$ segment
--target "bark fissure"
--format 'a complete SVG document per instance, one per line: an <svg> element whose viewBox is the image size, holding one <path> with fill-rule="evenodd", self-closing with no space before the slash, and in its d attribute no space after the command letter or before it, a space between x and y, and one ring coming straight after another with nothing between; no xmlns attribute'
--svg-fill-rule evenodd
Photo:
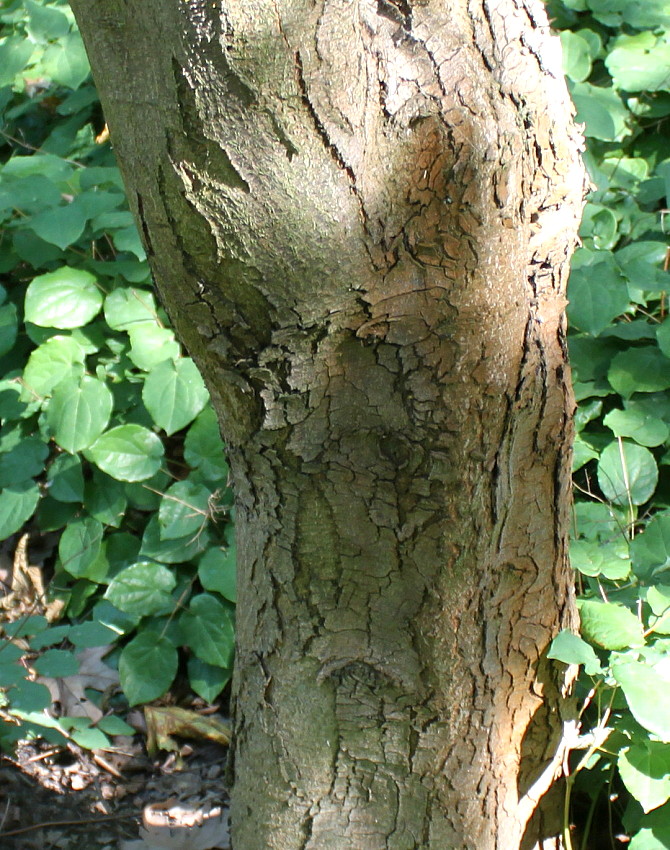
<svg viewBox="0 0 670 850"><path fill-rule="evenodd" d="M395 850L475 847L490 850L559 846L555 824L531 814L561 765L561 674L541 658L556 631L575 622L566 554L571 399L563 329L565 265L574 242L583 183L565 89L557 74L546 18L531 0L434 0L254 0L250 3L136 0L101 26L84 0L73 0L99 76L99 87L163 300L190 352L202 369L220 418L236 487L239 570L238 640L235 698L233 837L235 850Z"/></svg>

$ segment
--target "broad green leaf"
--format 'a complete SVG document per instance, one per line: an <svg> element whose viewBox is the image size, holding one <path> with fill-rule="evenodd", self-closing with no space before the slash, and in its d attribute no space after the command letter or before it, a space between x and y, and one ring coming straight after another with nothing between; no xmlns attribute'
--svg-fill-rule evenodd
<svg viewBox="0 0 670 850"><path fill-rule="evenodd" d="M67 454L60 454L54 461L48 469L47 480L47 486L50 497L59 501L79 503L83 500L84 490L84 480L80 457Z"/></svg>
<svg viewBox="0 0 670 850"><path fill-rule="evenodd" d="M602 452L599 459L597 473L599 485L606 499L617 505L625 505L630 502L634 505L644 504L653 494L658 481L658 469L653 454L647 449L625 440L617 441L609 444Z"/></svg>
<svg viewBox="0 0 670 850"><path fill-rule="evenodd" d="M0 358L12 349L16 341L18 330L17 310L15 305L11 303L7 303L0 307Z"/></svg>
<svg viewBox="0 0 670 850"><path fill-rule="evenodd" d="M13 83L16 76L22 72L28 63L32 55L34 49L34 45L28 42L24 37L17 35L9 35L0 46L0 86L5 86Z"/></svg>
<svg viewBox="0 0 670 850"><path fill-rule="evenodd" d="M584 575L593 577L601 575L611 580L622 580L629 575L631 567L629 558L620 556L613 545L605 546L599 541L585 540L577 540L570 543L570 558L572 566Z"/></svg>
<svg viewBox="0 0 670 850"><path fill-rule="evenodd" d="M583 600L578 601L581 623L581 632L586 639L606 649L612 650L623 649L633 646L642 646L644 642L642 625L636 616L628 609L621 604L604 602L595 599Z"/></svg>
<svg viewBox="0 0 670 850"><path fill-rule="evenodd" d="M189 429L185 439L184 448L184 456L187 463L192 467L198 469L203 478L209 481L227 481L229 471L225 456L225 449L220 433L216 415L211 407L207 407L202 411Z"/></svg>
<svg viewBox="0 0 670 850"><path fill-rule="evenodd" d="M591 460L598 458L599 452L587 442L577 435L573 444L573 456L572 471L575 472Z"/></svg>
<svg viewBox="0 0 670 850"><path fill-rule="evenodd" d="M90 72L88 60L79 32L72 32L55 42L49 45L43 56L42 65L44 72L56 82L71 89L77 89L87 78Z"/></svg>
<svg viewBox="0 0 670 850"><path fill-rule="evenodd" d="M75 675L79 670L79 666L75 657L71 651L56 649L49 649L39 658L31 664L39 675L53 678L57 678Z"/></svg>
<svg viewBox="0 0 670 850"><path fill-rule="evenodd" d="M87 448L95 442L107 426L111 415L113 404L112 394L104 382L85 375L80 381L65 379L55 388L47 414L47 421L57 444L67 451L73 453Z"/></svg>
<svg viewBox="0 0 670 850"><path fill-rule="evenodd" d="M609 412L603 419L603 424L610 428L617 437L629 437L639 444L648 447L653 447L663 444L670 435L670 430L667 425L662 419L653 417L641 409L634 407L625 410L615 409Z"/></svg>
<svg viewBox="0 0 670 850"><path fill-rule="evenodd" d="M52 699L50 692L45 685L25 679L23 679L8 691L7 695L10 701L11 711L34 712L39 712L47 708L51 705Z"/></svg>
<svg viewBox="0 0 670 850"><path fill-rule="evenodd" d="M634 573L642 582L648 582L670 568L670 513L658 514L649 522L643 532L637 534L631 542L630 547Z"/></svg>
<svg viewBox="0 0 670 850"><path fill-rule="evenodd" d="M589 675L596 675L602 671L599 660L593 648L576 634L568 631L561 631L554 639L547 653L548 658L558 660L568 664L584 665L585 672Z"/></svg>
<svg viewBox="0 0 670 850"><path fill-rule="evenodd" d="M206 530L196 535L189 535L185 537L162 540L160 536L160 527L158 517L154 515L147 524L144 533L140 552L144 557L164 563L184 563L190 561L207 548L210 540Z"/></svg>
<svg viewBox="0 0 670 850"><path fill-rule="evenodd" d="M79 367L78 371L83 372L83 365L85 361L85 352L79 343L69 336L56 335L51 337L32 352L27 362L23 376L23 380L28 396L36 395L40 397L49 395L59 382L72 374L75 364Z"/></svg>
<svg viewBox="0 0 670 850"><path fill-rule="evenodd" d="M670 318L667 318L658 328L656 336L659 347L666 357L670 358Z"/></svg>
<svg viewBox="0 0 670 850"><path fill-rule="evenodd" d="M112 237L115 246L119 251L133 253L139 260L144 261L146 258L146 254L136 227L134 224L120 230L115 230Z"/></svg>
<svg viewBox="0 0 670 850"><path fill-rule="evenodd" d="M69 629L68 640L79 649L103 646L113 643L119 636L117 631L108 627L97 621L93 620L71 626Z"/></svg>
<svg viewBox="0 0 670 850"><path fill-rule="evenodd" d="M617 764L622 779L629 792L641 804L644 811L648 812L664 804L670 797L670 744L647 740L633 743L627 748L620 751Z"/></svg>
<svg viewBox="0 0 670 850"><path fill-rule="evenodd" d="M111 745L109 739L100 729L91 727L88 725L83 728L75 728L71 730L69 734L74 743L83 748L91 750L109 748ZM82 720L82 718L76 718L77 721ZM91 722L87 719L87 724Z"/></svg>
<svg viewBox="0 0 670 850"><path fill-rule="evenodd" d="M577 111L575 118L576 122L585 124L585 136L607 141L614 141L622 138L630 132L627 127L629 113L620 96L611 88L605 88L593 85L587 82L578 82L572 89L572 98Z"/></svg>
<svg viewBox="0 0 670 850"><path fill-rule="evenodd" d="M34 513L40 498L39 486L31 480L27 480L0 490L0 541L5 540L21 528Z"/></svg>
<svg viewBox="0 0 670 850"><path fill-rule="evenodd" d="M120 735L127 736L132 736L136 734L136 730L116 715L109 715L98 720L97 727L106 734L112 736L116 736Z"/></svg>
<svg viewBox="0 0 670 850"><path fill-rule="evenodd" d="M569 78L577 82L581 82L587 79L591 71L591 52L589 43L579 34L565 29L560 34L562 49L564 72Z"/></svg>
<svg viewBox="0 0 670 850"><path fill-rule="evenodd" d="M100 522L92 518L79 518L72 522L64 531L59 541L59 554L63 568L71 575L77 578L87 578L93 581L100 581L103 577L96 568L96 564L101 548L103 532L103 527Z"/></svg>
<svg viewBox="0 0 670 850"><path fill-rule="evenodd" d="M188 425L202 410L209 399L209 395L196 366L190 358L182 358L175 362L168 360L158 365L147 376L142 395L144 403L155 423L170 435Z"/></svg>
<svg viewBox="0 0 670 850"><path fill-rule="evenodd" d="M41 212L32 218L27 225L42 239L48 243L53 244L62 249L67 248L78 240L84 231L86 224L86 217L83 207L76 203L70 203Z"/></svg>
<svg viewBox="0 0 670 850"><path fill-rule="evenodd" d="M159 516L160 536L162 540L179 538L199 533L209 520L210 515L209 502L212 492L207 486L187 480L177 482L168 489L163 496L159 510Z"/></svg>
<svg viewBox="0 0 670 850"><path fill-rule="evenodd" d="M6 635L10 637L24 637L38 634L46 630L49 624L45 617L41 615L33 615L10 623L4 623L3 628Z"/></svg>
<svg viewBox="0 0 670 850"><path fill-rule="evenodd" d="M110 327L116 330L128 330L135 325L140 324L144 326L149 322L156 327L157 311L154 295L149 291L131 287L121 287L116 289L106 297L104 307L105 320Z"/></svg>
<svg viewBox="0 0 670 850"><path fill-rule="evenodd" d="M231 667L234 647L234 625L230 610L210 594L202 594L192 599L188 609L181 614L180 623L190 648L198 658L207 663L226 668Z"/></svg>
<svg viewBox="0 0 670 850"><path fill-rule="evenodd" d="M21 440L15 447L8 451L0 452L0 488L12 487L40 474L44 467L44 462L49 453L48 446L38 437L31 436Z"/></svg>
<svg viewBox="0 0 670 850"><path fill-rule="evenodd" d="M31 650L35 651L58 644L62 644L63 640L68 638L71 626L67 624L47 628L46 630L31 638L30 643ZM4 648L0 653L0 658L4 658Z"/></svg>
<svg viewBox="0 0 670 850"><path fill-rule="evenodd" d="M128 355L131 361L139 368L145 371L149 371L165 360L177 360L180 353L180 347L174 337L174 333L169 329L158 326L155 321L138 323L129 327L128 332L131 344L131 349Z"/></svg>
<svg viewBox="0 0 670 850"><path fill-rule="evenodd" d="M119 527L123 519L127 506L127 502L123 483L114 479L98 470L93 468L91 479L86 482L84 494L84 507L89 515L97 519L106 525L114 527Z"/></svg>
<svg viewBox="0 0 670 850"><path fill-rule="evenodd" d="M234 543L225 550L218 547L211 547L200 559L198 567L198 576L202 585L205 590L217 592L232 602L236 602L236 547Z"/></svg>
<svg viewBox="0 0 670 850"><path fill-rule="evenodd" d="M55 271L34 278L27 289L25 301L25 319L39 326L66 329L80 327L96 316L101 309L103 297L97 286L95 277L84 270L64 266Z"/></svg>
<svg viewBox="0 0 670 850"><path fill-rule="evenodd" d="M136 424L129 424L115 427L100 436L86 452L86 456L96 464L101 470L117 480L134 482L148 479L158 471L163 460L164 448L160 438L148 429Z"/></svg>
<svg viewBox="0 0 670 850"><path fill-rule="evenodd" d="M585 208L580 227L579 235L584 238L586 247L593 247L597 250L607 250L613 248L618 240L618 220L610 208L590 201Z"/></svg>
<svg viewBox="0 0 670 850"><path fill-rule="evenodd" d="M64 528L74 517L78 510L77 504L72 502L68 503L61 502L53 499L48 495L42 497L35 515L35 518L40 529L43 532L55 531Z"/></svg>
<svg viewBox="0 0 670 850"><path fill-rule="evenodd" d="M570 301L568 308L568 316L572 326L595 336L602 332L615 318L625 312L630 302L626 281L609 254L603 260L594 264L573 269L569 278L568 295Z"/></svg>
<svg viewBox="0 0 670 850"><path fill-rule="evenodd" d="M45 6L31 0L24 0L24 7L28 14L26 24L26 28L33 41L44 44L62 38L69 32L70 24L66 15L51 6Z"/></svg>
<svg viewBox="0 0 670 850"><path fill-rule="evenodd" d="M122 688L131 705L149 702L163 695L171 685L177 672L178 660L177 651L170 641L154 632L146 631L139 634L128 643L121 653L119 660L119 673Z"/></svg>
<svg viewBox="0 0 670 850"><path fill-rule="evenodd" d="M209 664L192 655L188 660L187 666L190 686L196 694L209 703L213 703L231 678L232 670Z"/></svg>
<svg viewBox="0 0 670 850"><path fill-rule="evenodd" d="M104 596L117 608L127 613L140 616L169 612L173 606L171 592L177 583L172 571L161 564L146 562L139 562L122 570L111 582Z"/></svg>
<svg viewBox="0 0 670 850"><path fill-rule="evenodd" d="M630 35L621 35L616 39L614 49L610 50L605 60L605 64L614 81L615 86L626 91L655 91L661 89L667 90L670 85L670 43L649 31Z"/></svg>
<svg viewBox="0 0 670 850"><path fill-rule="evenodd" d="M612 664L612 675L621 686L632 714L640 724L666 743L670 743L670 714L666 708L670 703L670 681L656 670L641 662L622 661Z"/></svg>

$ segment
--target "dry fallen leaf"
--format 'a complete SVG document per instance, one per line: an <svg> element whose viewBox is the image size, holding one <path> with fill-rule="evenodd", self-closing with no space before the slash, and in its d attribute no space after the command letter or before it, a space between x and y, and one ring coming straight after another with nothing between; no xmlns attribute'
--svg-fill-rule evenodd
<svg viewBox="0 0 670 850"><path fill-rule="evenodd" d="M87 648L76 654L76 658L79 664L79 671L76 675L60 678L41 677L36 680L49 688L53 701L59 702L62 714L69 717L89 717L94 724L102 718L103 713L85 694L85 689L90 688L104 692L108 687L117 685L119 681L118 672L107 666L101 659L112 649L111 645Z"/></svg>
<svg viewBox="0 0 670 850"><path fill-rule="evenodd" d="M162 808L159 803L145 808L143 819L146 825L140 829L140 841L123 841L120 850L227 850L229 846L228 812L217 807L208 811L200 810L174 803L170 808ZM165 825L156 825L155 821L164 822Z"/></svg>
<svg viewBox="0 0 670 850"><path fill-rule="evenodd" d="M212 716L203 716L195 712L177 707L165 707L145 706L144 710L147 727L147 750L153 756L159 749L174 751L178 749L177 743L173 741L171 736L176 735L185 738L209 740L226 746L230 741L230 730L228 725Z"/></svg>

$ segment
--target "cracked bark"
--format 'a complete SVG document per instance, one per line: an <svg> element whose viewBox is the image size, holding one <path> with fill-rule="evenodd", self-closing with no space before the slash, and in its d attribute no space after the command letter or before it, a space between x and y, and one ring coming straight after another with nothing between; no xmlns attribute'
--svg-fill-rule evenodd
<svg viewBox="0 0 670 850"><path fill-rule="evenodd" d="M228 447L236 487L239 570L233 812L234 850L378 850L559 848L560 804L547 795L560 771L570 710L561 699L564 675L541 656L558 629L574 626L576 617L566 556L572 399L566 360L563 313L567 264L575 239L584 181L555 39L549 35L544 9L534 0L323 0L74 0L121 166L164 303L209 386Z"/></svg>

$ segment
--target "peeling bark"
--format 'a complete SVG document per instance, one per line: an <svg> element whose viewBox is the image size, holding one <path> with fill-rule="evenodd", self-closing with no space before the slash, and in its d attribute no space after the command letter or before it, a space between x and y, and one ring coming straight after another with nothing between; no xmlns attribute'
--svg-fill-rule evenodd
<svg viewBox="0 0 670 850"><path fill-rule="evenodd" d="M555 37L550 36L543 8L533 0L72 0L90 55L113 140L162 298L184 343L203 371L221 422L235 480L239 562L238 647L236 664L233 828L234 850L409 850L413 848L500 850L560 847L560 806L544 797L560 774L570 716L562 672L542 658L552 637L577 621L566 551L572 401L564 333L565 282L581 209L584 179Z"/></svg>

